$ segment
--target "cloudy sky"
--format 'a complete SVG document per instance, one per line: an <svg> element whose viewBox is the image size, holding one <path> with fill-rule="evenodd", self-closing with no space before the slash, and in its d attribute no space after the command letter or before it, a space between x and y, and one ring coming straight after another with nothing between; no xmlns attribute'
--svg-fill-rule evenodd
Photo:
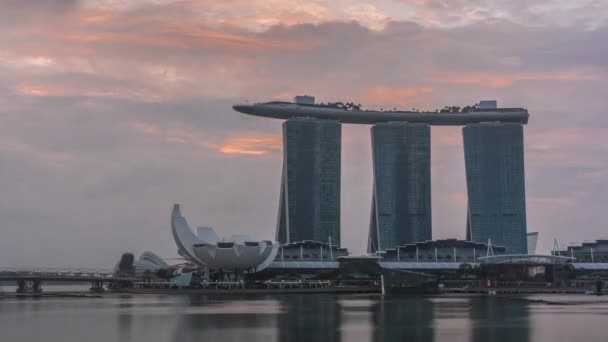
<svg viewBox="0 0 608 342"><path fill-rule="evenodd" d="M122 252L151 250L163 257L176 257L176 248L170 234L169 218L172 203L180 203L191 225L212 225L222 235L245 232L260 239L274 238L281 168L281 121L246 116L230 110L233 103L269 100L290 100L296 94L313 94L320 101L356 101L368 108L436 109L448 105L468 105L483 99L497 99L502 106L528 107L532 117L525 130L528 230L540 232L540 247L548 252L557 237L561 244L608 236L604 215L608 201L608 78L608 1L598 0L384 0L370 1L336 0L301 1L293 0L27 0L0 0L0 266L112 266ZM461 132L459 128L432 128L433 238L464 238L466 197ZM342 223L343 244L356 253L364 252L371 199L371 157L368 126L343 127Z"/></svg>

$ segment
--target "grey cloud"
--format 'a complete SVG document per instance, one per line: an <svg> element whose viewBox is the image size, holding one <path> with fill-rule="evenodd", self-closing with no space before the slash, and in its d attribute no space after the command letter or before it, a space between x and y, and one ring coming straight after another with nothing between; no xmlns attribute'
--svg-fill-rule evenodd
<svg viewBox="0 0 608 342"><path fill-rule="evenodd" d="M61 15L69 11L79 7L79 0L29 0L25 1L17 0L0 0L0 28L5 27L10 27L14 25L20 25L35 20L41 20L41 13L43 17L47 17L51 13L54 15Z"/></svg>

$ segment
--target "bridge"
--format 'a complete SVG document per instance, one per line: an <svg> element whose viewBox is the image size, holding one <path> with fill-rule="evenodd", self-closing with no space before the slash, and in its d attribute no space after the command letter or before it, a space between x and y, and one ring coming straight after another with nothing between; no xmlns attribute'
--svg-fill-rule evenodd
<svg viewBox="0 0 608 342"><path fill-rule="evenodd" d="M93 268L54 268L50 267L44 268L30 268L11 267L7 268L0 268L0 282L15 282L17 286L17 293L38 293L42 292L42 282L86 283L91 283L91 291L96 292L103 292L105 285L111 285L121 283L129 283L138 280L134 277L114 275L113 270Z"/></svg>

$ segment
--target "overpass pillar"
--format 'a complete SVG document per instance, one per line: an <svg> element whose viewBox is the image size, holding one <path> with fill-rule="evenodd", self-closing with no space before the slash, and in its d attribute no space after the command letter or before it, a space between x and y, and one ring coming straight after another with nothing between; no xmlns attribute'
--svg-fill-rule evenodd
<svg viewBox="0 0 608 342"><path fill-rule="evenodd" d="M17 287L16 292L19 293L41 293L42 289L41 285L42 281L38 279L32 280L19 279L18 281L17 279Z"/></svg>
<svg viewBox="0 0 608 342"><path fill-rule="evenodd" d="M104 292L103 281L104 280L94 280L93 282L92 280L90 291L92 292L99 293Z"/></svg>

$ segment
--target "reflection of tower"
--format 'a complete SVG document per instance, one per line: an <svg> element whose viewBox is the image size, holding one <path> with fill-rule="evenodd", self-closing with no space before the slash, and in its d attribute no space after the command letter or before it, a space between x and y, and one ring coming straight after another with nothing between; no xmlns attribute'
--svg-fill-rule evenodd
<svg viewBox="0 0 608 342"><path fill-rule="evenodd" d="M118 342L125 342L132 341L133 319L133 303L127 303L123 302L117 305L120 309L120 310L117 316L118 322Z"/></svg>
<svg viewBox="0 0 608 342"><path fill-rule="evenodd" d="M335 295L323 294L319 295L292 295L284 296L282 303L284 313L278 316L279 337L277 341L303 342L320 341L341 341L340 329L341 323L341 308Z"/></svg>
<svg viewBox="0 0 608 342"><path fill-rule="evenodd" d="M421 298L411 297L395 297L388 300L381 300L374 306L373 319L374 327L373 342L380 342L409 341L431 342L434 340L433 313L434 307L432 302Z"/></svg>
<svg viewBox="0 0 608 342"><path fill-rule="evenodd" d="M152 341L173 341L177 342L186 341L240 341L255 342L278 341L275 334L276 308L279 304L275 299L265 299L262 304L258 301L247 299L245 295L234 297L230 300L224 300L214 297L202 296L188 296L175 307L175 312L171 311L167 316L159 316L158 321L153 321L162 324L175 321L171 336L156 335L152 338L146 339ZM147 336L152 337L149 333Z"/></svg>
<svg viewBox="0 0 608 342"><path fill-rule="evenodd" d="M276 239L282 243L310 240L327 242L330 238L335 245L340 245L340 183L341 161L341 125L335 121L305 118L288 119L283 124L283 143L284 153L279 210Z"/></svg>
<svg viewBox="0 0 608 342"><path fill-rule="evenodd" d="M371 129L373 160L373 171L374 177L372 199L372 209L368 245L368 252L373 252L407 244L431 239L431 194L430 159L430 126L426 124L416 124L397 122L375 124Z"/></svg>
<svg viewBox="0 0 608 342"><path fill-rule="evenodd" d="M527 254L526 220L524 161L523 136L523 125L516 123L477 123L465 125L463 131L467 187L468 192L467 233L467 240L485 242L490 238L494 244L504 246L508 254Z"/></svg>
<svg viewBox="0 0 608 342"><path fill-rule="evenodd" d="M523 301L506 301L495 298L487 297L481 297L477 300L472 300L471 320L473 320L472 331L472 342L485 342L489 341L500 342L527 342L531 340L531 326L529 314L529 304Z"/></svg>

